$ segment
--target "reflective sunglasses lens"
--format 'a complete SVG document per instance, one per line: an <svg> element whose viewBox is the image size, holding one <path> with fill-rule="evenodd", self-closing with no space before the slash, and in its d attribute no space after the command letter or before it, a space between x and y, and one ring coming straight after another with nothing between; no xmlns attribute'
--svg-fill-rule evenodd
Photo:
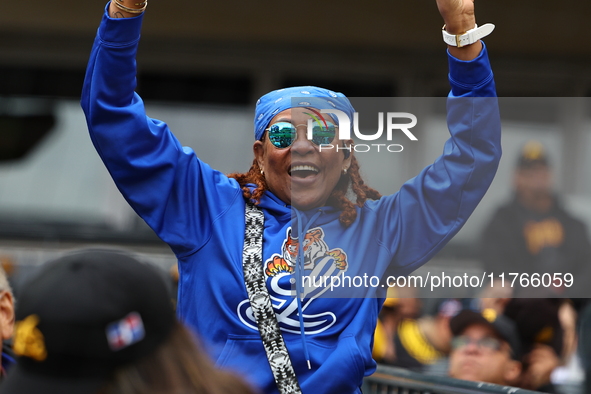
<svg viewBox="0 0 591 394"><path fill-rule="evenodd" d="M295 138L296 131L295 127L291 124L286 122L282 122L271 125L268 130L269 139L274 146L278 148L285 148L290 146Z"/></svg>
<svg viewBox="0 0 591 394"><path fill-rule="evenodd" d="M329 123L327 128L325 125L319 126L313 126L313 135L312 142L317 145L330 144L333 140L335 136L336 130L336 126Z"/></svg>

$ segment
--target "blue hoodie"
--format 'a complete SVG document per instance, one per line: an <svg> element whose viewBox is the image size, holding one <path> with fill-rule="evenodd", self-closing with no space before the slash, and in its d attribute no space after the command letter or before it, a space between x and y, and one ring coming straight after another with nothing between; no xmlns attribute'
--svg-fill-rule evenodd
<svg viewBox="0 0 591 394"><path fill-rule="evenodd" d="M265 215L263 256L268 288L303 393L359 393L363 377L372 374L376 365L371 356L374 329L383 298L326 298L325 288L306 288L299 317L296 299L291 294L291 280L294 276L293 251L297 241L289 236L303 230L308 243L304 255L304 274L311 274L317 266L332 270L330 275L405 275L424 264L456 234L479 202L493 179L500 157L500 123L496 99L470 99L474 97L495 97L494 84L485 48L479 57L467 63L449 56L451 97L466 97L448 101L448 121L451 137L446 143L443 155L395 193L357 208L357 220L345 229L338 221L339 212L331 207L296 213L292 221L292 208L267 191L259 203ZM237 371L265 393L277 392L261 340L250 310L242 270L245 203L238 183L200 161L192 149L180 145L165 123L147 117L141 100L135 92L135 59L143 16L124 19L110 19L105 12L92 50L83 90L82 103L93 143L121 192L133 208L172 249L178 259L180 272L178 306L179 316L199 334L217 365Z"/></svg>

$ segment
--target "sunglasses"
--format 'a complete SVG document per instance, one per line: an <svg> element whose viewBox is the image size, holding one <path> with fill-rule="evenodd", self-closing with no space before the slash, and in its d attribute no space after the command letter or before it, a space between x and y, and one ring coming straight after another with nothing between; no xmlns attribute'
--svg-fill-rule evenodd
<svg viewBox="0 0 591 394"><path fill-rule="evenodd" d="M297 126L308 126L306 125L294 125L288 122L276 122L266 129L271 143L276 147L282 149L291 146L297 137ZM312 142L318 146L331 143L334 139L337 126L327 121L326 124L314 125L312 131Z"/></svg>
<svg viewBox="0 0 591 394"><path fill-rule="evenodd" d="M467 336L458 336L453 338L451 343L452 349L456 350L469 344L472 343L476 344L477 347L482 350L486 349L489 350L497 351L501 350L502 345L501 341L495 338L490 337L486 337L476 340L473 339Z"/></svg>

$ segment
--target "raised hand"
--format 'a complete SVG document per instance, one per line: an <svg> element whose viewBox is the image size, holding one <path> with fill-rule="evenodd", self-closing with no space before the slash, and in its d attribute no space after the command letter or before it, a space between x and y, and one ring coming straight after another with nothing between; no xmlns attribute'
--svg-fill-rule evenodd
<svg viewBox="0 0 591 394"><path fill-rule="evenodd" d="M461 34L475 27L476 20L475 22L474 5L474 0L437 0L437 4L439 11L445 22L447 31L452 34Z"/></svg>
<svg viewBox="0 0 591 394"><path fill-rule="evenodd" d="M147 0L140 0L137 2L133 2L129 0L111 0L109 7L108 13L111 18L124 18L135 17L144 11L147 5Z"/></svg>
<svg viewBox="0 0 591 394"><path fill-rule="evenodd" d="M474 0L436 0L437 6L446 26L446 31L451 34L461 34L474 28L476 23L474 8ZM476 43L460 48L450 46L449 49L451 55L461 60L470 60L478 56L482 47L481 41L477 41Z"/></svg>

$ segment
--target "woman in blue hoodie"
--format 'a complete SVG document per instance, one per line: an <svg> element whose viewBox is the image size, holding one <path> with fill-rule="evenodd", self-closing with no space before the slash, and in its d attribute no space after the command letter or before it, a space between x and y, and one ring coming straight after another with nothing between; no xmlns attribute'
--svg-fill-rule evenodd
<svg viewBox="0 0 591 394"><path fill-rule="evenodd" d="M473 0L436 0L448 34L451 93L448 102L448 125L451 135L441 156L393 195L383 197L363 184L350 138L338 139L344 127L338 116L342 114L351 122L354 110L344 95L314 86L282 89L266 94L256 104L254 126L254 161L247 173L227 176L204 164L190 148L182 147L164 122L147 117L141 100L135 92L135 59L146 2L113 0L106 8L89 61L82 99L92 141L120 190L132 207L171 248L179 261L178 313L203 339L211 356L219 366L237 370L265 393L292 392L317 393L359 393L363 378L373 373L376 365L371 355L373 333L383 298L350 293L351 297L329 298L328 284L354 277L406 275L428 261L463 225L492 182L500 157L500 124L493 78L484 44L472 33L459 35L475 27ZM265 348L274 332L260 329L246 289L243 254L245 239L246 202L254 203L264 217L262 240L262 274L277 323L280 340L286 347L295 376L279 375L277 384L272 369L277 360L283 363L280 350L268 358ZM305 282L305 278L316 276L326 279L324 284ZM311 140L307 138L308 120L314 125ZM355 203L346 198L350 191L357 197ZM294 297L292 286L297 288L298 297Z"/></svg>

